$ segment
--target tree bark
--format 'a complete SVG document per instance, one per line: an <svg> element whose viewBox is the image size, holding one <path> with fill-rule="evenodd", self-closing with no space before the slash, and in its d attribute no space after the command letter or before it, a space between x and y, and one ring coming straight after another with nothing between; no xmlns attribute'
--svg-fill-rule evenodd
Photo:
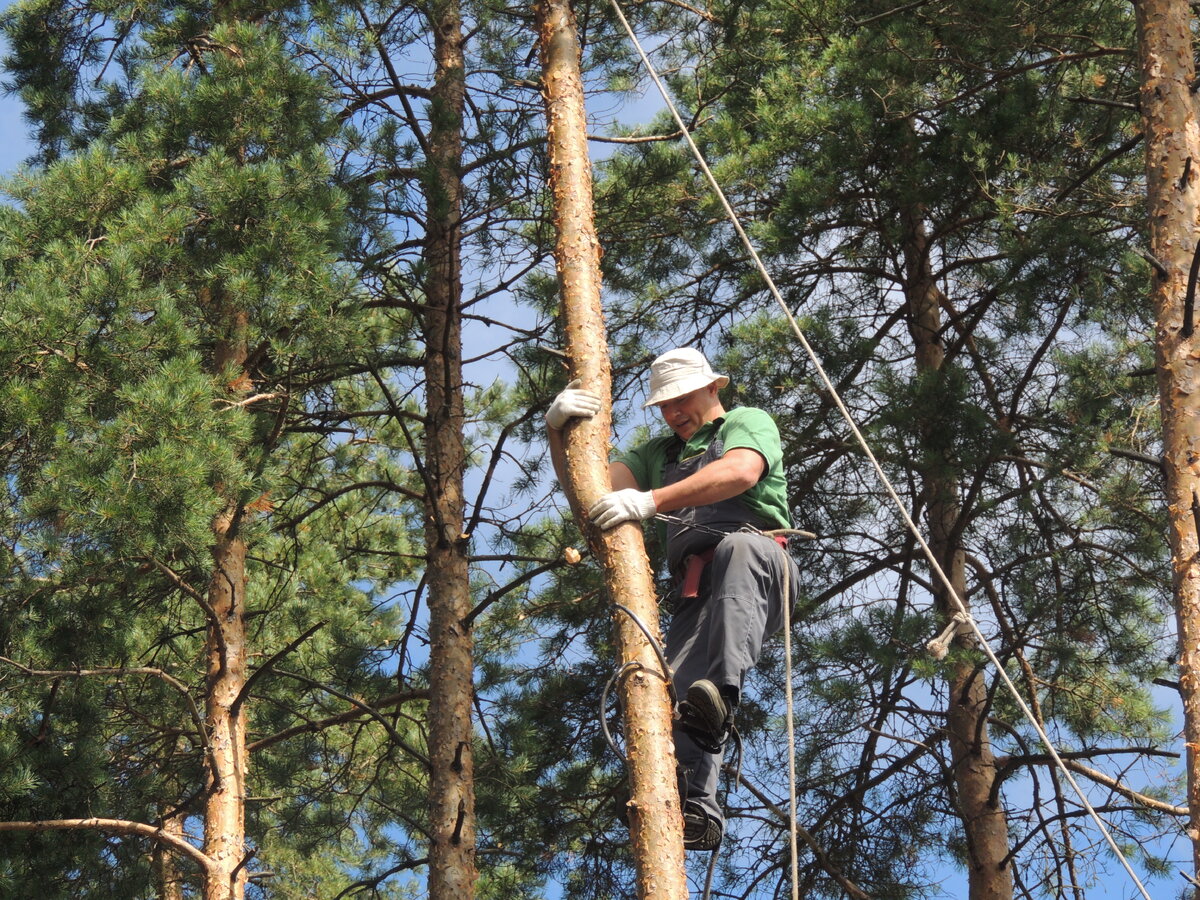
<svg viewBox="0 0 1200 900"><path fill-rule="evenodd" d="M425 186L427 217L424 254L427 270L424 328L427 415L425 438L425 528L430 621L429 786L430 854L429 897L433 900L470 900L476 890L475 805L472 752L473 636L466 618L471 610L468 562L468 536L462 533L465 504L463 479L465 463L461 323L462 118L465 98L463 29L458 0L439 0L433 7L435 73Z"/></svg>
<svg viewBox="0 0 1200 900"><path fill-rule="evenodd" d="M1009 853L1007 822L995 789L998 774L987 728L988 700L982 670L958 653L948 663L947 725L957 803L966 838L970 900L1011 900L1013 893L1012 870L1005 860ZM942 371L945 360L938 287L932 275L928 237L920 209L912 209L905 218L905 283L908 329L913 340L918 377ZM958 534L961 509L957 496L957 481L948 460L937 460L933 468L922 472L922 487L928 502L929 544L959 598L966 602L965 553ZM947 624L957 609L944 585L938 584L934 597L937 610ZM932 440L937 425L923 426L922 441ZM967 637L961 635L956 641L963 647L972 645Z"/></svg>
<svg viewBox="0 0 1200 900"><path fill-rule="evenodd" d="M1187 760L1189 822L1188 835L1192 842L1194 874L1200 875L1200 564L1197 532L1200 528L1200 347L1195 334L1194 283L1189 287L1189 275L1199 249L1197 170L1200 166L1200 133L1196 113L1191 10L1186 0L1140 0L1135 4L1141 72L1141 106L1147 151L1146 168L1151 255L1163 266L1152 282L1151 293L1156 319L1156 365L1163 433L1163 453L1172 565L1172 584L1178 624L1180 681Z"/></svg>
<svg viewBox="0 0 1200 900"><path fill-rule="evenodd" d="M184 879L175 856L168 845L156 842L152 846L152 866L158 894L157 900L184 900ZM177 842L185 842L182 813L163 818L161 828L164 833L171 836Z"/></svg>
<svg viewBox="0 0 1200 900"><path fill-rule="evenodd" d="M544 0L535 5L547 112L551 187L557 236L555 255L562 299L570 375L604 398L611 397L611 374L600 294L599 245L594 228L592 187L578 37L569 0ZM671 732L671 706L662 668L654 650L628 615L615 611L621 666L630 668L620 685L631 791L629 818L639 897L660 900L684 900L688 895L682 844L682 823ZM639 525L629 522L605 532L585 524L590 545L602 565L609 594L615 602L629 609L661 641L652 576ZM611 409L607 403L594 418L573 420L564 433L568 475L566 489L574 510L586 524L585 509L610 489L608 466Z"/></svg>
<svg viewBox="0 0 1200 900"><path fill-rule="evenodd" d="M245 804L248 755L246 749L246 704L239 699L247 678L246 587L246 544L239 531L244 511L238 501L230 499L226 508L213 522L213 571L207 590L209 622L206 638L207 669L206 678L205 721L210 747L210 763L207 779L204 815L204 855L211 861L205 875L204 900L244 900L247 871L245 864ZM221 286L215 286L207 299L219 308L224 331L214 348L213 373L228 380L231 392L244 390L245 377L247 313L232 306Z"/></svg>
<svg viewBox="0 0 1200 900"><path fill-rule="evenodd" d="M206 875L204 900L244 900L247 871L243 863L245 851L245 802L246 793L245 704L234 705L246 681L245 576L246 547L238 532L239 510L230 507L213 525L217 540L213 549L214 571L207 596L216 621L210 622L207 639L208 667L206 683L206 723L212 752L205 805L204 852L212 864Z"/></svg>

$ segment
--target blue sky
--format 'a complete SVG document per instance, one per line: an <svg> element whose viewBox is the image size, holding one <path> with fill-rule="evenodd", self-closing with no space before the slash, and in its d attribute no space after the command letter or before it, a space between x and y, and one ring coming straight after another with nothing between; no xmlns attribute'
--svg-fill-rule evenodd
<svg viewBox="0 0 1200 900"><path fill-rule="evenodd" d="M30 155L32 148L28 136L28 129L22 119L21 106L15 97L6 95L0 98L0 173L9 174L25 159ZM10 4L5 0L0 0L0 9L5 9ZM7 55L7 44L3 44L3 52Z"/></svg>

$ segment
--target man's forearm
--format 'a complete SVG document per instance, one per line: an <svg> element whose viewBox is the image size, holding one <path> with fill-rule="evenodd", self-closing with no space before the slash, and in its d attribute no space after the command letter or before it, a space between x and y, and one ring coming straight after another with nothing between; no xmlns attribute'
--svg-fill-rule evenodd
<svg viewBox="0 0 1200 900"><path fill-rule="evenodd" d="M707 465L681 481L656 489L652 492L657 512L669 512L685 508L707 505L740 495L757 483L765 467L762 459L755 451L735 449L725 456Z"/></svg>

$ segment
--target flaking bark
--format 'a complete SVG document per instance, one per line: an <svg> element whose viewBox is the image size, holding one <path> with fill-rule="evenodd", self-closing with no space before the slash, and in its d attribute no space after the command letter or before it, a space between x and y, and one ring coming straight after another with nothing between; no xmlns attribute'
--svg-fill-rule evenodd
<svg viewBox="0 0 1200 900"><path fill-rule="evenodd" d="M245 808L248 754L246 748L246 704L238 701L247 679L246 580L246 545L240 530L244 509L232 499L224 512L214 519L213 571L206 596L211 613L206 639L207 660L205 722L210 748L210 765L207 777L204 816L204 853L211 863L205 874L204 900L244 900L247 872L245 861ZM231 383L241 383L247 356L245 336L247 318L243 311L226 309L224 319L228 335L217 344L214 355L214 373L226 377L236 374ZM213 292L219 299L224 292L218 290Z"/></svg>
<svg viewBox="0 0 1200 900"><path fill-rule="evenodd" d="M1140 0L1135 4L1141 72L1141 106L1145 136L1150 252L1163 268L1152 277L1151 294L1156 320L1156 364L1163 434L1163 454L1172 566L1172 584L1178 624L1180 689L1183 704L1188 786L1189 828L1195 873L1200 874L1200 567L1198 539L1200 496L1200 342L1184 328L1189 272L1200 235L1198 224L1200 161L1200 133L1196 113L1191 10L1186 0Z"/></svg>
<svg viewBox="0 0 1200 900"><path fill-rule="evenodd" d="M599 245L593 223L592 185L578 39L573 12L567 0L546 0L535 5L544 82L543 93L547 111L551 186L557 237L555 253L562 300L570 375L604 398L611 397L611 372L600 296ZM676 783L669 696L655 652L628 615L615 611L621 665L637 664L620 685L631 792L629 819L639 897L660 900L684 900L688 895L683 855L680 803ZM655 636L660 634L652 577L639 526L629 522L603 533L587 524L585 510L611 487L608 476L611 407L606 403L594 418L574 421L564 433L569 476L564 486L576 515L584 521L590 544L604 570L607 588L614 601L632 611Z"/></svg>

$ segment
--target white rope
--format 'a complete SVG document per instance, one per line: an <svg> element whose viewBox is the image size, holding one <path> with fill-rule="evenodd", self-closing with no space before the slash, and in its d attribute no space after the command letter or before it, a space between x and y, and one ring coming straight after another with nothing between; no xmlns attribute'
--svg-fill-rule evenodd
<svg viewBox="0 0 1200 900"><path fill-rule="evenodd" d="M1050 739L1022 697L933 553L871 449L836 388L788 307L721 187L715 178L666 88L627 20L617 0L609 0L614 10L710 185L770 292L788 320L795 335L885 490L896 506L905 524L920 546L932 569L944 586L955 607L965 618L965 623L977 637L985 654L1024 715L1034 728L1051 758L1076 793L1081 803L1145 900L1152 899L1106 826L1064 763ZM793 816L793 845L795 840L795 821Z"/></svg>
<svg viewBox="0 0 1200 900"><path fill-rule="evenodd" d="M797 826L798 821L793 702L791 635L792 622L791 617L791 557L780 543L780 552L782 556L783 582L782 598L784 625L786 728L788 737L788 762L790 817L789 837L791 874L791 900L798 900L798 863Z"/></svg>

